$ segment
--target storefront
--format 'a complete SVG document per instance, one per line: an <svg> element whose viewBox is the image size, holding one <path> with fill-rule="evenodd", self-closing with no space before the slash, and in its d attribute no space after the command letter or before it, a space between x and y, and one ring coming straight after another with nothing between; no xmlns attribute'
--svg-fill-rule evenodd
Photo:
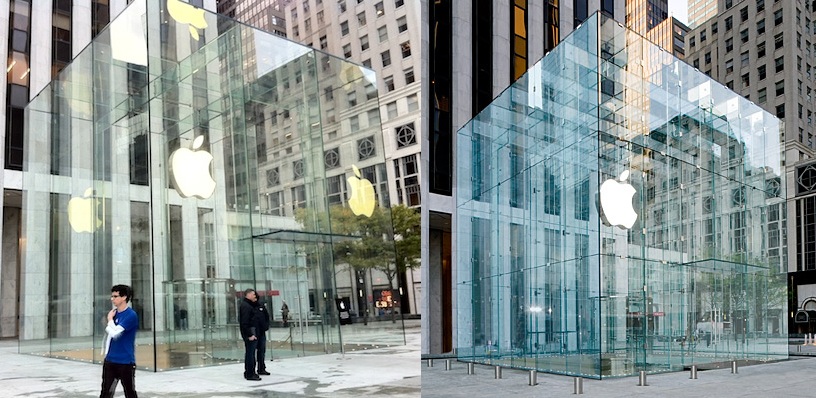
<svg viewBox="0 0 816 398"><path fill-rule="evenodd" d="M175 0L133 2L26 107L26 149L23 202L20 352L99 362L111 285L124 283L134 287L132 305L141 318L137 343L137 366L155 370L207 365L243 360L243 346L237 329L237 310L244 288L255 288L273 317L269 340L273 356L301 356L405 344L401 319L340 326L336 300L348 299L352 284L340 277L342 267L388 267L395 260L375 74L371 70Z"/></svg>
<svg viewBox="0 0 816 398"><path fill-rule="evenodd" d="M779 119L602 14L592 16L457 133L457 207L454 225L456 278L456 350L459 360L597 378L681 370L690 365L782 359L788 357L786 269L779 256L769 256L768 222L785 219L782 148L783 127Z"/></svg>

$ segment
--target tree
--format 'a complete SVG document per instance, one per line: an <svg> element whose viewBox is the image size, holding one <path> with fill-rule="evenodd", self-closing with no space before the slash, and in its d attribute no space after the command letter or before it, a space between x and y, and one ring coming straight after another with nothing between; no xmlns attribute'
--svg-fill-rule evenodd
<svg viewBox="0 0 816 398"><path fill-rule="evenodd" d="M380 270L386 277L390 288L394 289L394 281L400 273L418 266L421 255L420 244L420 216L416 211L401 205L390 208L376 207L371 217L357 216L346 206L332 206L327 213L321 213L311 210L303 209L296 214L296 218L305 230L312 232L317 228L332 235L332 249L335 261L349 264L359 275L370 269Z"/></svg>

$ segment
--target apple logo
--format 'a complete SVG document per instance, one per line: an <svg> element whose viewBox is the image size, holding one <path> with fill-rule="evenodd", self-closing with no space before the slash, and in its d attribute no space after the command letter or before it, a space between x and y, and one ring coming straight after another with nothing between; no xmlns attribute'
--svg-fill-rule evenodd
<svg viewBox="0 0 816 398"><path fill-rule="evenodd" d="M205 11L180 1L181 0L167 0L167 9L171 17L179 23L188 24L190 33L193 39L199 40L199 34L197 29L205 29L208 25L205 19Z"/></svg>
<svg viewBox="0 0 816 398"><path fill-rule="evenodd" d="M169 158L171 179L176 190L182 197L186 198L194 196L203 199L207 199L213 194L216 184L210 172L210 166L213 156L208 152L204 150L197 150L203 144L204 136L198 136L193 140L192 149L180 148L174 151Z"/></svg>
<svg viewBox="0 0 816 398"><path fill-rule="evenodd" d="M351 190L348 202L350 208L355 215L364 215L371 218L376 202L374 188L370 181L362 178L359 169L354 165L352 165L353 171L355 175L347 178L347 183Z"/></svg>
<svg viewBox="0 0 816 398"><path fill-rule="evenodd" d="M611 179L604 181L600 188L600 204L602 216L610 226L619 226L629 230L634 224L637 218L637 214L634 209L632 203L632 199L636 191L632 185L625 182L629 176L629 171L625 170L621 174L618 181Z"/></svg>
<svg viewBox="0 0 816 398"><path fill-rule="evenodd" d="M88 188L84 193L82 197L75 197L69 200L67 210L69 223L74 231L78 233L89 232L93 232L102 225L102 220L96 217L95 208L97 201L95 198L91 197L93 193L93 188Z"/></svg>

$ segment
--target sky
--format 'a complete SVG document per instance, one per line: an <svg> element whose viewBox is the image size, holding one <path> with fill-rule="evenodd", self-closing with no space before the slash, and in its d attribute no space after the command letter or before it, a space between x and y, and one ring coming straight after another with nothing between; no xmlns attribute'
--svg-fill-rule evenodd
<svg viewBox="0 0 816 398"><path fill-rule="evenodd" d="M687 0L668 0L668 3L670 16L672 16L685 24L689 23L688 22L688 11Z"/></svg>

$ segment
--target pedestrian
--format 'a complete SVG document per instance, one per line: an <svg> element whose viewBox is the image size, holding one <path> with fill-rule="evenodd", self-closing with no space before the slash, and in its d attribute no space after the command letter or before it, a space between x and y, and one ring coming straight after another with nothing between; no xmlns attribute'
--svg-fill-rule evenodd
<svg viewBox="0 0 816 398"><path fill-rule="evenodd" d="M268 311L264 305L258 302L258 296L254 289L245 289L244 298L240 306L239 321L241 334L245 344L245 364L244 377L248 380L261 380L260 375L271 375L266 371L265 362L266 340L266 332L269 327L269 316Z"/></svg>
<svg viewBox="0 0 816 398"><path fill-rule="evenodd" d="M188 321L187 319L188 313L186 309L182 307L179 312L179 314L181 330L187 330L188 328Z"/></svg>
<svg viewBox="0 0 816 398"><path fill-rule="evenodd" d="M281 309L282 318L283 324L284 327L288 327L289 315L289 308L286 302L284 300Z"/></svg>
<svg viewBox="0 0 816 398"><path fill-rule="evenodd" d="M113 397L119 380L121 381L126 398L137 398L135 387L135 339L139 323L137 313L127 305L132 298L132 287L125 285L119 284L111 287L111 301L114 308L108 312L106 331L107 336L103 348L104 362L102 376L102 385L100 398Z"/></svg>

